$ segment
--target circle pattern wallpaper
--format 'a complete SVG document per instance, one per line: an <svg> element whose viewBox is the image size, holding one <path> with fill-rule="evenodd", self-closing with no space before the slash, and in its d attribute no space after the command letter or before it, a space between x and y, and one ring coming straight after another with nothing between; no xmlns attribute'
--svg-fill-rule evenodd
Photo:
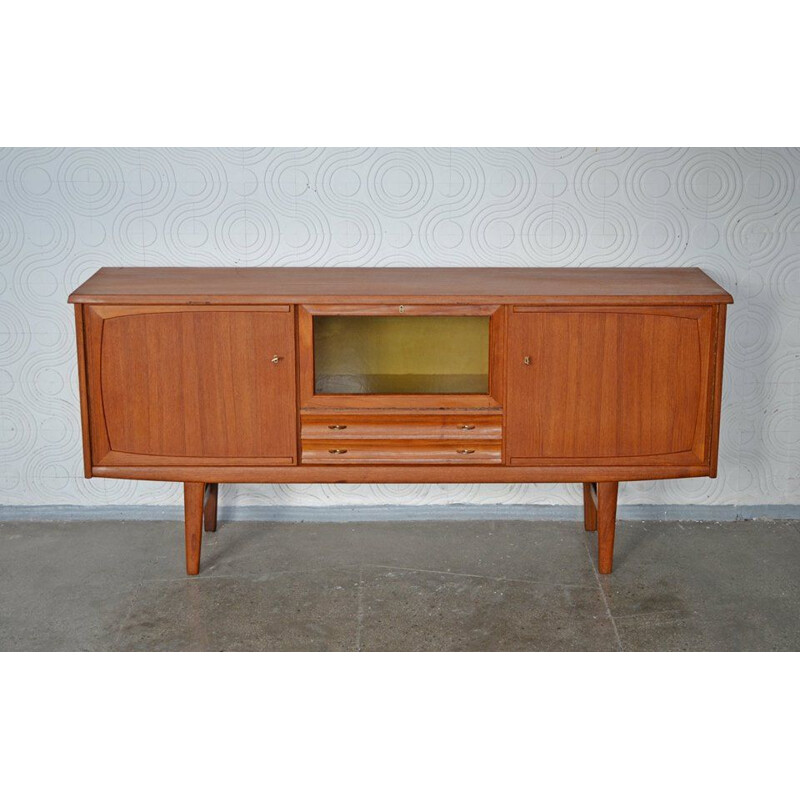
<svg viewBox="0 0 800 800"><path fill-rule="evenodd" d="M181 504L180 485L83 478L73 310L66 301L71 290L102 266L334 266L631 267L696 266L705 270L735 297L728 319L719 478L623 484L620 503L755 505L800 503L800 149L577 148L485 149L8 149L0 152L0 505ZM301 486L224 486L222 502L237 505L579 504L579 486L544 485Z"/></svg>

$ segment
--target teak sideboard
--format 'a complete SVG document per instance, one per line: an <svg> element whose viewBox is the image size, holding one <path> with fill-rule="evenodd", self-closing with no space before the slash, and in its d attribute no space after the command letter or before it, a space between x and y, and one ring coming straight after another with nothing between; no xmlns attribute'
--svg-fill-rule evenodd
<svg viewBox="0 0 800 800"><path fill-rule="evenodd" d="M85 476L184 482L186 569L192 576L199 571L202 531L216 528L218 483L232 482L319 483L475 483L582 482L585 529L598 532L598 571L611 573L619 481L716 476L726 311L733 298L699 269L377 268L102 268L68 298L75 304Z"/></svg>

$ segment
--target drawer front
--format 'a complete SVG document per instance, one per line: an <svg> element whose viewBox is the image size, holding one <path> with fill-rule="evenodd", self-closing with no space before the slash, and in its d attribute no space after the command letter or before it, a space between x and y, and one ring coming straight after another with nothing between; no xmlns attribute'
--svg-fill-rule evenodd
<svg viewBox="0 0 800 800"><path fill-rule="evenodd" d="M303 415L301 419L301 437L303 441L318 440L381 440L402 439L447 440L460 439L500 441L502 437L502 416L498 414L466 414L454 415L432 414L387 415L365 414L330 414Z"/></svg>
<svg viewBox="0 0 800 800"><path fill-rule="evenodd" d="M499 441L494 442L465 440L433 441L362 440L304 440L302 444L302 462L308 464L365 463L408 464L423 463L462 464L477 463L501 463L501 446Z"/></svg>

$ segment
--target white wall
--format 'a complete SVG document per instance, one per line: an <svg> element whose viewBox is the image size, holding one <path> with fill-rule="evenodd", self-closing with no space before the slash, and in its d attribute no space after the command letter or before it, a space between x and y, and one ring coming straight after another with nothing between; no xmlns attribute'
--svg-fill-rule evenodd
<svg viewBox="0 0 800 800"><path fill-rule="evenodd" d="M353 149L247 150L91 149L85 150L4 149L0 159L0 504L178 504L178 485L82 478L72 309L65 304L68 293L100 266L212 265L437 266L699 266L735 296L729 313L719 478L624 485L620 498L625 503L783 504L800 502L800 149L471 149L393 150ZM576 486L363 486L240 487L226 489L225 502L242 504L577 503Z"/></svg>

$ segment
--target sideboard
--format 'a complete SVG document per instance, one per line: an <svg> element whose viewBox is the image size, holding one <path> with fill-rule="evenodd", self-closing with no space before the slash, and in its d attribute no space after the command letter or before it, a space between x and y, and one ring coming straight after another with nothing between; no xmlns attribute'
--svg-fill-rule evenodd
<svg viewBox="0 0 800 800"><path fill-rule="evenodd" d="M218 484L228 482L323 483L484 483L575 482L583 484L585 530L597 532L599 573L612 571L618 482L716 476L726 312L731 296L699 269L381 268L101 268L68 298L75 306L85 476L173 481L184 483L186 569L191 576L199 572L202 531L216 529Z"/></svg>

